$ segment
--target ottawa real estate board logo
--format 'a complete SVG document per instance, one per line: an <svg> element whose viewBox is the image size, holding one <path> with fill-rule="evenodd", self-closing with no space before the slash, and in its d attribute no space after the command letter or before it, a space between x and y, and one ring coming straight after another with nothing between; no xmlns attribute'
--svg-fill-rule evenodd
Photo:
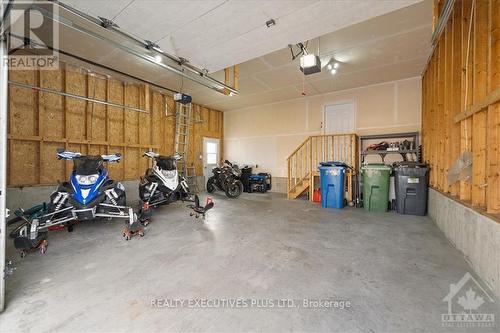
<svg viewBox="0 0 500 333"><path fill-rule="evenodd" d="M10 7L4 22L5 23L8 46L8 56L1 60L6 62L9 70L28 70L32 69L49 70L55 70L59 68L59 56L58 52L59 44L59 25L56 21L60 20L58 4L48 1L14 1L0 0L5 9L9 3Z"/></svg>
<svg viewBox="0 0 500 333"><path fill-rule="evenodd" d="M448 304L448 309L447 313L441 315L442 326L447 327L472 328L488 328L495 327L495 314L490 311L485 311L489 304L493 304L495 301L488 291L484 289L481 285L468 271L456 284L450 284L450 291L442 300Z"/></svg>

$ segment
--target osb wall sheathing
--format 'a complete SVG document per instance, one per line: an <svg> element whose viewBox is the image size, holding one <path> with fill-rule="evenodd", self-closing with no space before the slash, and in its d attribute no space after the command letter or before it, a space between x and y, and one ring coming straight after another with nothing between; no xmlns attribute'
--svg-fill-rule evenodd
<svg viewBox="0 0 500 333"><path fill-rule="evenodd" d="M479 210L495 215L500 214L500 40L500 0L491 0L461 1L457 0L424 74L422 81L424 159L431 165L430 183L434 188L455 198ZM451 183L447 176L450 169L462 153L467 150L472 152L472 175L470 179Z"/></svg>
<svg viewBox="0 0 500 333"><path fill-rule="evenodd" d="M9 86L8 183L11 187L54 184L61 180L67 180L72 170L72 161L57 161L56 148L62 148L91 155L114 153L122 153L121 163L109 163L107 167L112 178L118 180L136 180L142 175L150 163L149 159L141 156L145 151L151 149L165 155L172 154L174 149L175 121L175 103L172 97L145 84L125 82L63 63L58 71L10 71L9 80L13 81L133 107L144 109L147 113L137 112L117 107L113 107L12 85ZM221 112L193 104L193 124L191 125L188 164L196 167L197 175L203 175L203 165L199 157L203 152L203 137L222 138L222 130L223 116ZM168 104L168 118L166 110Z"/></svg>

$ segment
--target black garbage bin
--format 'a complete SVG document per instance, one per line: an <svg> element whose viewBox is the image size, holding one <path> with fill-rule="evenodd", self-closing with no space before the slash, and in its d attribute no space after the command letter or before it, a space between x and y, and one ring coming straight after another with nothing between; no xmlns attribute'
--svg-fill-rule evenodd
<svg viewBox="0 0 500 333"><path fill-rule="evenodd" d="M396 203L398 213L410 215L426 215L427 209L428 187L428 178L429 168L427 164L412 162L402 162L394 165L395 177Z"/></svg>

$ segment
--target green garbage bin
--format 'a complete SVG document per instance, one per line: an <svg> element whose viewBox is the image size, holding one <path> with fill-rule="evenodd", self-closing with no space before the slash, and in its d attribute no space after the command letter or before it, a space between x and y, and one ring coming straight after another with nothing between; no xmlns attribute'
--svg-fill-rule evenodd
<svg viewBox="0 0 500 333"><path fill-rule="evenodd" d="M389 193L389 189L391 169L389 166L382 164L367 164L361 168L363 183L363 204L365 209L369 211L380 212L386 212L388 209Z"/></svg>

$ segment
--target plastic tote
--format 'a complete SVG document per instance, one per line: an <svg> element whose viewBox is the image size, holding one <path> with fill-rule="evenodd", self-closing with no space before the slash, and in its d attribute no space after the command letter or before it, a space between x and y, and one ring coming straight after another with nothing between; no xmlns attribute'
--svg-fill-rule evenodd
<svg viewBox="0 0 500 333"><path fill-rule="evenodd" d="M337 162L325 162L320 164L319 170L320 172L321 194L321 199L322 207L327 208L337 208L339 209L344 207L344 184L346 167L345 164Z"/></svg>
<svg viewBox="0 0 500 333"><path fill-rule="evenodd" d="M428 185L428 178L429 168L427 164L411 162L403 162L396 165L395 170L396 200L397 212L401 214L416 215L426 215L427 209Z"/></svg>
<svg viewBox="0 0 500 333"><path fill-rule="evenodd" d="M363 180L363 203L365 210L377 212L386 212L388 209L389 193L389 189L391 169L390 167L384 164L366 164L361 169Z"/></svg>

